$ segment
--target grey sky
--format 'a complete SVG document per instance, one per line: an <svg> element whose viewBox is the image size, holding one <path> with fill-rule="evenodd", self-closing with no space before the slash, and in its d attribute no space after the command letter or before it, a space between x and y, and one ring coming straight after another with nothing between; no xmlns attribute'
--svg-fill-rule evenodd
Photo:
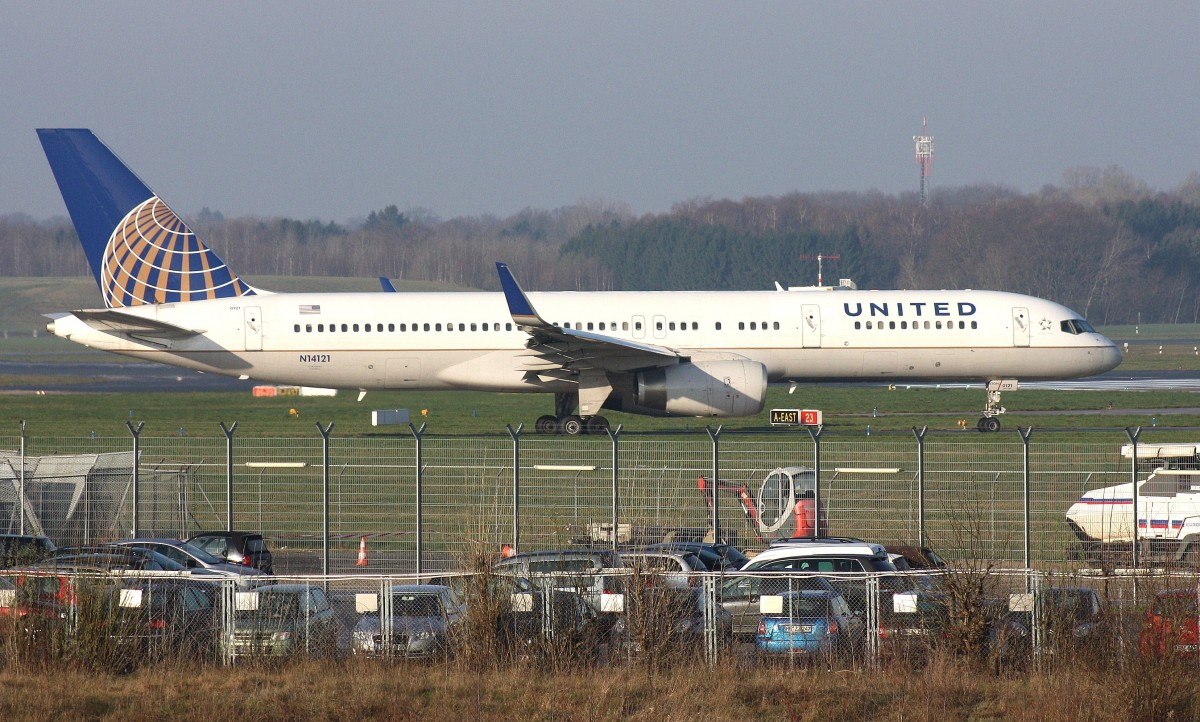
<svg viewBox="0 0 1200 722"><path fill-rule="evenodd" d="M1158 189L1171 189L1199 168L1200 14L1194 2L954 2L623 3L529 2L324 3L268 2L0 2L0 213L23 212L39 218L66 213L33 130L45 126L90 127L169 203L186 215L206 206L230 214L345 220L391 204L428 208L440 216L513 213L527 206L548 209L596 198L627 203L636 213L668 210L673 202L704 196L736 198L821 190L917 190L912 140L925 114L935 137L934 187L993 181L1026 192L1059 182L1068 167L1118 165Z"/></svg>

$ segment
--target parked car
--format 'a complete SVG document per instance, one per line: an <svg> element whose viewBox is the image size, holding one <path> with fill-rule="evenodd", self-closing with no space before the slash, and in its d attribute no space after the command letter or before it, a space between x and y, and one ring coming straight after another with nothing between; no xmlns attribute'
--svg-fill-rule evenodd
<svg viewBox="0 0 1200 722"><path fill-rule="evenodd" d="M431 657L452 653L452 632L464 616L465 608L456 598L450 587L442 585L422 584L418 585L395 585L390 588L390 599L376 594L358 595L357 602L363 603L365 613L356 623L351 636L352 652L368 656Z"/></svg>
<svg viewBox="0 0 1200 722"><path fill-rule="evenodd" d="M613 654L630 657L651 654L659 655L670 654L691 655L702 654L706 644L705 633L706 602L703 589L693 588L649 587L624 595L624 612L612 626L610 647ZM719 604L711 610L718 648L726 646L733 641L732 617Z"/></svg>
<svg viewBox="0 0 1200 722"><path fill-rule="evenodd" d="M890 573L881 579L880 586L886 597L879 600L883 605L892 603L890 594L915 591L915 582L898 573L883 546L854 538L832 537L803 537L778 541L756 556L739 571L745 572L766 571L787 571L813 574L825 577L856 613L864 616L867 606L865 574Z"/></svg>
<svg viewBox="0 0 1200 722"><path fill-rule="evenodd" d="M113 546L137 547L154 551L180 564L188 570L203 569L225 576L245 577L244 582L248 584L258 580L252 578L263 576L264 572L256 567L237 564L216 556L193 544L176 539L166 538L135 538L116 542Z"/></svg>
<svg viewBox="0 0 1200 722"><path fill-rule="evenodd" d="M1103 629L1103 609L1099 595L1095 590L1084 587L1048 587L1038 591L1035 596L1037 619L1041 626L1041 648L1043 653L1054 653L1057 649L1073 647L1078 641L1097 637ZM1019 622L1030 635L1033 620L1032 615L1023 615Z"/></svg>
<svg viewBox="0 0 1200 722"><path fill-rule="evenodd" d="M215 658L220 627L217 596L218 588L213 585L185 578L145 578L124 580L121 585L115 619L109 628L109 637L134 660L180 658L207 660Z"/></svg>
<svg viewBox="0 0 1200 722"><path fill-rule="evenodd" d="M618 555L610 549L568 549L520 553L500 560L495 568L498 573L527 579L536 589L554 589L576 592L599 613L612 613L619 609L620 588L619 577L623 575Z"/></svg>
<svg viewBox="0 0 1200 722"><path fill-rule="evenodd" d="M784 594L793 591L815 591L836 592L832 584L824 577L812 575L784 575L777 572L769 563L759 574L731 576L724 580L719 591L719 602L731 616L732 632L737 638L750 639L758 632L761 617L760 606L761 597ZM788 561L780 561L785 565Z"/></svg>
<svg viewBox="0 0 1200 722"><path fill-rule="evenodd" d="M710 571L733 571L741 568L749 561L748 557L737 548L729 544L692 541L673 541L645 546L646 551L685 551L693 553L700 557Z"/></svg>
<svg viewBox="0 0 1200 722"><path fill-rule="evenodd" d="M160 573L189 574L196 577L213 579L221 575L202 568L189 569L181 564L153 550L140 547L127 546L101 545L96 546L61 547L51 556L27 568L63 571L149 574Z"/></svg>
<svg viewBox="0 0 1200 722"><path fill-rule="evenodd" d="M1200 614L1197 590L1192 588L1163 590L1157 593L1146 613L1139 637L1139 648L1142 656L1194 658L1200 655L1200 636L1198 632L1198 618Z"/></svg>
<svg viewBox="0 0 1200 722"><path fill-rule="evenodd" d="M35 563L53 554L57 546L47 537L39 535L19 534L0 534L0 567L7 568Z"/></svg>
<svg viewBox="0 0 1200 722"><path fill-rule="evenodd" d="M800 591L781 595L780 610L762 616L755 639L756 652L766 655L802 655L810 658L820 656L847 659L862 653L865 641L865 626L862 620L852 613L846 601L834 591Z"/></svg>
<svg viewBox="0 0 1200 722"><path fill-rule="evenodd" d="M511 647L517 658L543 659L557 654L570 658L594 658L599 654L602 642L607 641L607 629L610 625L604 621L612 615L601 615L577 592L554 589L533 589L512 593L510 609L504 621Z"/></svg>
<svg viewBox="0 0 1200 722"><path fill-rule="evenodd" d="M696 586L699 582L699 575L709 570L696 554L690 552L644 551L619 551L618 563L621 567L643 576L643 583L649 585L662 584L673 587L685 587ZM621 577L627 585L630 580L630 576Z"/></svg>
<svg viewBox="0 0 1200 722"><path fill-rule="evenodd" d="M217 557L239 565L256 568L267 574L273 574L273 557L262 535L258 533L239 531L204 531L191 536L186 541Z"/></svg>
<svg viewBox="0 0 1200 722"><path fill-rule="evenodd" d="M281 657L302 654L320 657L338 657L341 632L337 617L323 588L313 584L279 584L236 593L232 630L226 640L232 657L255 656Z"/></svg>

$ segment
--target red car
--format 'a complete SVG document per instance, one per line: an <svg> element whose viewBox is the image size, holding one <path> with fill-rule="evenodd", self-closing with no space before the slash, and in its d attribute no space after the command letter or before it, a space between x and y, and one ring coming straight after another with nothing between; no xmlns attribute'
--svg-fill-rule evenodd
<svg viewBox="0 0 1200 722"><path fill-rule="evenodd" d="M1200 651L1200 642L1197 625L1200 608L1197 588L1159 591L1146 614L1139 640L1140 651L1145 656L1176 656L1186 658L1196 657Z"/></svg>

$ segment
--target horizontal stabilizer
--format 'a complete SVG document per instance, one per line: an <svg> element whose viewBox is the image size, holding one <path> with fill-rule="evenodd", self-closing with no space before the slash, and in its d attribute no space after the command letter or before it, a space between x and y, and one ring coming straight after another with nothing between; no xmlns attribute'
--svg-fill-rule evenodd
<svg viewBox="0 0 1200 722"><path fill-rule="evenodd" d="M78 310L71 312L74 316L92 328L107 333L118 335L131 336L150 341L165 341L180 340L203 334L203 329L187 329L167 323L111 309L101 310Z"/></svg>

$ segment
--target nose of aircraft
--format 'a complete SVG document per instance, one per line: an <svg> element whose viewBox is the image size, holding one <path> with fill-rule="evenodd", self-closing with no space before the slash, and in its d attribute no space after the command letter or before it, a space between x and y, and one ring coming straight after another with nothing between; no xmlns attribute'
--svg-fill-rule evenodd
<svg viewBox="0 0 1200 722"><path fill-rule="evenodd" d="M1103 367L1096 373L1103 373L1115 368L1123 361L1123 353L1119 346L1113 340L1105 338L1108 344L1100 349L1100 365Z"/></svg>

